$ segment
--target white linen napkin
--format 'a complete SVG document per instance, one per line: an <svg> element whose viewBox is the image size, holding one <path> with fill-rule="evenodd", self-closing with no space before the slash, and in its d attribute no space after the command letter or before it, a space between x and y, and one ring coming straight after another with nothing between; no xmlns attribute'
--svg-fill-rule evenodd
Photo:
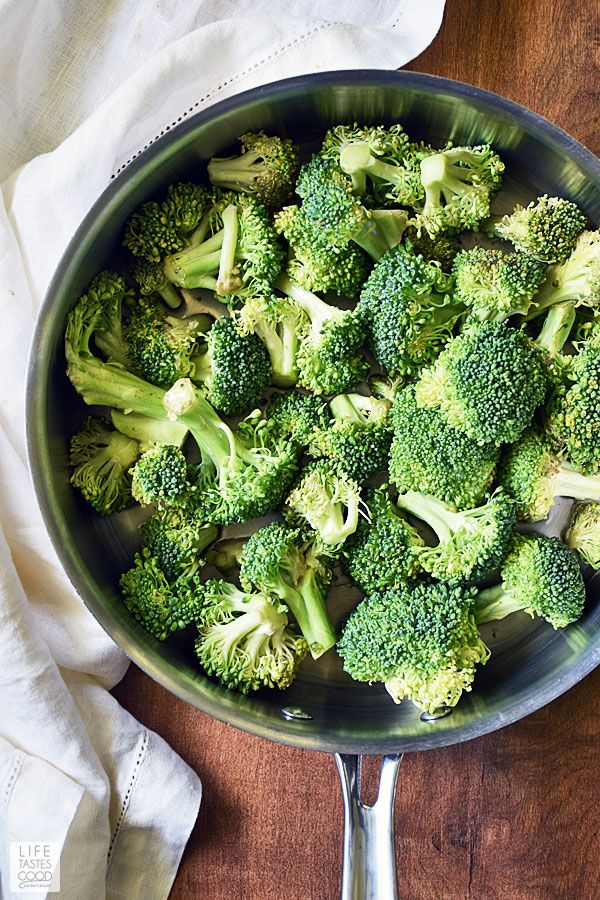
<svg viewBox="0 0 600 900"><path fill-rule="evenodd" d="M44 529L30 483L26 459L24 390L28 350L36 313L60 257L79 222L119 168L177 118L254 85L312 71L349 68L397 68L425 49L440 27L445 0L222 0L0 0L0 179L0 287L3 315L0 349L0 897L47 897L53 892L42 879L12 892L10 880L27 871L45 871L22 863L41 852L60 856L60 895L68 900L152 900L167 897L200 803L200 780L162 740L134 719L107 693L125 673L128 661L91 616L65 576Z"/></svg>

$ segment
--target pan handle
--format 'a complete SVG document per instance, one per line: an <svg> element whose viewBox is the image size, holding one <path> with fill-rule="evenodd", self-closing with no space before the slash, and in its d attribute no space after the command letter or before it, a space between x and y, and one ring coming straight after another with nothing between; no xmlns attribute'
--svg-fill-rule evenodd
<svg viewBox="0 0 600 900"><path fill-rule="evenodd" d="M394 845L394 802L398 771L403 754L391 754L383 757L382 762L378 795L375 803L370 807L360 800L360 773L362 757L356 755L334 754L342 785L345 827L344 837L341 900L394 900L398 899Z"/></svg>

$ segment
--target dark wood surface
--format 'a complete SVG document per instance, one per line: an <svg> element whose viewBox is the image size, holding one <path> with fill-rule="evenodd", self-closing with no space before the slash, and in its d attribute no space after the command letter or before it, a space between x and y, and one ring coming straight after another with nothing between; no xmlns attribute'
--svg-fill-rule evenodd
<svg viewBox="0 0 600 900"><path fill-rule="evenodd" d="M600 896L600 857L598 839L600 796L600 673L599 669L569 693L520 723L468 744L405 757L401 770L396 811L396 844L401 900L594 900ZM200 775L204 788L203 803L171 896L172 900L333 900L339 895L343 806L333 758L272 744L222 725L174 698L133 666L114 694L131 712L166 739ZM406 68L455 78L498 92L548 117L598 153L598 55L600 24L595 0L447 0L444 24L432 46ZM375 761L369 761L367 774L373 778Z"/></svg>

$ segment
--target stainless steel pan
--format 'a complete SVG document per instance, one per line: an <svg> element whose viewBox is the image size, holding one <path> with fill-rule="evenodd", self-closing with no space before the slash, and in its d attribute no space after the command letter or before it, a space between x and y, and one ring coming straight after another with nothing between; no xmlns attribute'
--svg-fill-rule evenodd
<svg viewBox="0 0 600 900"><path fill-rule="evenodd" d="M495 95L453 81L415 73L366 71L328 73L296 78L257 88L222 102L183 121L137 156L113 181L80 226L58 267L39 317L30 364L28 388L28 434L31 465L38 499L52 540L69 577L100 624L140 667L173 693L220 720L257 735L296 746L336 753L344 794L346 823L343 898L390 900L397 896L393 857L392 803L401 752L424 750L474 738L519 719L554 699L590 672L600 662L600 609L598 584L589 579L587 612L578 624L557 632L544 624L514 615L486 633L494 654L477 679L476 688L446 717L425 720L409 702L396 707L382 688L352 683L344 674L333 652L316 664L307 664L296 683L284 694L274 691L246 698L226 691L200 673L186 640L157 643L133 621L119 601L116 587L118 575L129 563L136 540L136 523L130 512L103 520L92 514L68 486L67 439L82 419L83 407L65 378L62 342L66 314L93 275L119 254L124 221L138 203L177 178L201 174L206 159L224 150L243 132L260 128L304 140L318 137L330 125L343 122L403 122L411 136L438 144L492 142L507 164L509 197L527 200L546 191L574 199L597 226L600 221L600 162L570 136L533 113ZM359 801L360 754L384 754L379 799L371 809ZM338 615L350 605L353 597L343 585L335 592ZM564 524L564 507L558 506L548 527L557 534Z"/></svg>

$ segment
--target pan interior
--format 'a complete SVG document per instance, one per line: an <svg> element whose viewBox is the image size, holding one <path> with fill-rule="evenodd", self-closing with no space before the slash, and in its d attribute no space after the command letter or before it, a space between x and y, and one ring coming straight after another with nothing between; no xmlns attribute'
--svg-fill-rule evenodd
<svg viewBox="0 0 600 900"><path fill-rule="evenodd" d="M527 202L545 192L574 199L597 227L600 220L600 166L579 144L534 115L492 95L447 80L410 73L334 73L291 80L251 91L195 116L157 142L114 180L77 232L52 283L40 317L30 368L28 411L30 454L39 502L62 563L90 610L133 660L167 688L208 713L254 733L308 748L372 753L404 749L424 749L473 737L516 720L566 690L597 664L600 629L599 581L588 576L588 603L582 621L561 631L518 614L486 629L484 636L494 651L489 662L478 674L475 687L448 717L425 723L410 703L395 706L381 686L358 685L345 676L333 650L317 663L306 662L295 684L287 692L266 691L247 698L230 693L205 677L194 662L189 633L159 644L134 622L120 602L116 588L119 573L128 567L138 540L139 511L127 512L105 519L98 518L68 486L67 443L86 411L65 377L62 341L66 315L92 276L120 255L123 224L135 206L176 179L202 176L206 159L228 151L239 134L258 129L290 136L308 146L332 125L345 122L402 123L413 140L425 140L435 145L492 143L507 164L507 179L495 211L508 211L516 200ZM569 501L558 502L546 527L547 533L560 534L568 518ZM339 618L359 595L343 584L336 589L332 607ZM304 711L311 718L284 717L283 709Z"/></svg>

